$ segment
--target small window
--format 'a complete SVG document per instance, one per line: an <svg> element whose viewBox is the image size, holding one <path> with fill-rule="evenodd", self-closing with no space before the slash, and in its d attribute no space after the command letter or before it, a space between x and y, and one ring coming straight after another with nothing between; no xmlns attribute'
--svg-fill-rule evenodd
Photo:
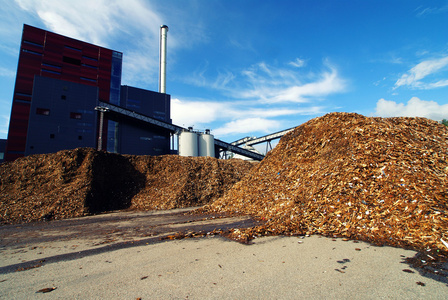
<svg viewBox="0 0 448 300"><path fill-rule="evenodd" d="M41 115L46 115L46 116L50 115L50 110L45 108L37 108L36 110L36 114Z"/></svg>
<svg viewBox="0 0 448 300"><path fill-rule="evenodd" d="M87 56L83 56L85 55L81 56L86 59L91 60L97 62L98 60L98 59Z"/></svg>
<svg viewBox="0 0 448 300"><path fill-rule="evenodd" d="M51 73L54 74L61 75L61 72L57 71L50 70L46 69L42 69L43 72Z"/></svg>
<svg viewBox="0 0 448 300"><path fill-rule="evenodd" d="M78 140L82 140L82 136L78 136Z"/></svg>
<svg viewBox="0 0 448 300"><path fill-rule="evenodd" d="M73 119L82 119L82 115L81 113L71 112L70 114L70 118Z"/></svg>
<svg viewBox="0 0 448 300"><path fill-rule="evenodd" d="M61 100L66 100L66 95L61 95Z"/></svg>
<svg viewBox="0 0 448 300"><path fill-rule="evenodd" d="M65 48L73 50L80 52L82 52L82 49L76 48L71 46L65 45Z"/></svg>
<svg viewBox="0 0 448 300"><path fill-rule="evenodd" d="M55 138L55 134L50 134L50 139L54 139Z"/></svg>
<svg viewBox="0 0 448 300"><path fill-rule="evenodd" d="M97 82L96 79L89 78L85 77L80 77L81 80L83 80L91 82L95 82L96 83Z"/></svg>
<svg viewBox="0 0 448 300"><path fill-rule="evenodd" d="M43 54L38 52L25 49L22 49L23 52L32 54L42 56L42 55Z"/></svg>
<svg viewBox="0 0 448 300"><path fill-rule="evenodd" d="M33 45L38 47L43 48L43 45L38 43L33 42L25 40L22 42L25 44Z"/></svg>
<svg viewBox="0 0 448 300"><path fill-rule="evenodd" d="M63 57L63 62L64 62L75 65L81 66L81 60L75 58L64 56Z"/></svg>

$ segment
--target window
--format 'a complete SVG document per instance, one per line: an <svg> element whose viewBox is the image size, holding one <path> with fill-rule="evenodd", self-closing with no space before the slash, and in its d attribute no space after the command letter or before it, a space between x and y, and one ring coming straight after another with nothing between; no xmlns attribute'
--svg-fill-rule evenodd
<svg viewBox="0 0 448 300"><path fill-rule="evenodd" d="M22 51L28 53L37 55L42 56L42 53L37 52L25 49L22 49Z"/></svg>
<svg viewBox="0 0 448 300"><path fill-rule="evenodd" d="M82 50L74 47L68 46L66 44L65 48L73 50L80 52L82 52Z"/></svg>
<svg viewBox="0 0 448 300"><path fill-rule="evenodd" d="M46 69L42 69L43 72L51 73L54 74L61 75L61 72L57 71L50 70Z"/></svg>
<svg viewBox="0 0 448 300"><path fill-rule="evenodd" d="M93 61L97 62L98 60L98 59L87 56L82 55L84 56L81 57L92 61Z"/></svg>
<svg viewBox="0 0 448 300"><path fill-rule="evenodd" d="M81 60L75 58L64 56L63 57L63 62L64 62L75 65L81 66Z"/></svg>
<svg viewBox="0 0 448 300"><path fill-rule="evenodd" d="M42 63L42 66L55 68L60 70L62 69L61 66L59 66L47 63Z"/></svg>
<svg viewBox="0 0 448 300"><path fill-rule="evenodd" d="M82 136L78 136L78 140L82 140Z"/></svg>
<svg viewBox="0 0 448 300"><path fill-rule="evenodd" d="M80 79L91 82L95 82L96 84L96 79L86 78L88 77L80 77Z"/></svg>
<svg viewBox="0 0 448 300"><path fill-rule="evenodd" d="M66 100L66 95L61 95L61 100Z"/></svg>
<svg viewBox="0 0 448 300"><path fill-rule="evenodd" d="M46 115L46 116L50 115L50 110L45 108L36 108L36 114L41 115Z"/></svg>
<svg viewBox="0 0 448 300"><path fill-rule="evenodd" d="M98 68L95 66L94 66L87 64L82 64L82 66L97 70Z"/></svg>
<svg viewBox="0 0 448 300"><path fill-rule="evenodd" d="M80 113L75 112L71 112L70 114L70 118L73 119L82 119L82 114Z"/></svg>
<svg viewBox="0 0 448 300"><path fill-rule="evenodd" d="M55 134L50 134L50 139L54 139L55 138Z"/></svg>
<svg viewBox="0 0 448 300"><path fill-rule="evenodd" d="M33 42L24 40L23 43L26 44L33 45L38 47L43 48L43 45L42 45L38 43Z"/></svg>

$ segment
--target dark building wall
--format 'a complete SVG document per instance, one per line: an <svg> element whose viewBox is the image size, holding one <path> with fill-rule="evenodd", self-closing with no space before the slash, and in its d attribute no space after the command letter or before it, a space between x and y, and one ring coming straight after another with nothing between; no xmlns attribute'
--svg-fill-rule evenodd
<svg viewBox="0 0 448 300"><path fill-rule="evenodd" d="M0 162L1 164L4 160L4 157L6 149L6 145L7 141L6 139L0 139Z"/></svg>
<svg viewBox="0 0 448 300"><path fill-rule="evenodd" d="M119 121L118 129L119 147L118 152L125 154L146 155L158 155L170 153L170 132L134 121L126 119ZM121 106L141 114L166 122L171 123L170 112L170 95L150 91L128 86L122 86L120 100Z"/></svg>
<svg viewBox="0 0 448 300"><path fill-rule="evenodd" d="M98 88L98 97L101 101L117 103L119 98L119 90L121 82L122 53L80 41L30 26L24 24L18 64L10 121L5 159L12 160L25 155L28 131L27 133L31 103L33 96L33 88L35 75L68 81ZM107 135L107 122L103 134Z"/></svg>
<svg viewBox="0 0 448 300"><path fill-rule="evenodd" d="M97 114L94 109L98 98L98 87L62 80L39 76L36 76L34 80L34 86L29 119L28 134L26 145L25 155L49 153L67 149L73 149L79 147L96 147L96 134Z"/></svg>

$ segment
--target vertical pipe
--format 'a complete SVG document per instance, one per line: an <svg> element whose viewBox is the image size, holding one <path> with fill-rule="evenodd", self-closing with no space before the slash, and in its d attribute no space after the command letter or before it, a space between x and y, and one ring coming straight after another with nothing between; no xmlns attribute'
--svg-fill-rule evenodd
<svg viewBox="0 0 448 300"><path fill-rule="evenodd" d="M160 43L159 64L159 93L166 93L166 65L167 43L167 38L168 26L166 25L161 25L160 30Z"/></svg>
<svg viewBox="0 0 448 300"><path fill-rule="evenodd" d="M102 151L102 140L103 130L104 114L104 110L100 110L100 126L99 130L98 145L98 151Z"/></svg>

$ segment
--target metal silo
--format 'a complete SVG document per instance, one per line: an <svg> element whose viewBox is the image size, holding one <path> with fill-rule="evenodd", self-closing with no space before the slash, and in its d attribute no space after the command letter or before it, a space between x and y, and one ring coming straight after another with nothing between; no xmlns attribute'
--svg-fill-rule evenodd
<svg viewBox="0 0 448 300"><path fill-rule="evenodd" d="M198 134L194 132L186 131L182 131L179 136L179 142L178 146L179 150L179 155L182 156L192 156L196 157L199 153L198 148Z"/></svg>
<svg viewBox="0 0 448 300"><path fill-rule="evenodd" d="M214 137L215 136L211 135L209 130L206 130L205 133L199 135L199 156L206 156L213 157L215 156Z"/></svg>

